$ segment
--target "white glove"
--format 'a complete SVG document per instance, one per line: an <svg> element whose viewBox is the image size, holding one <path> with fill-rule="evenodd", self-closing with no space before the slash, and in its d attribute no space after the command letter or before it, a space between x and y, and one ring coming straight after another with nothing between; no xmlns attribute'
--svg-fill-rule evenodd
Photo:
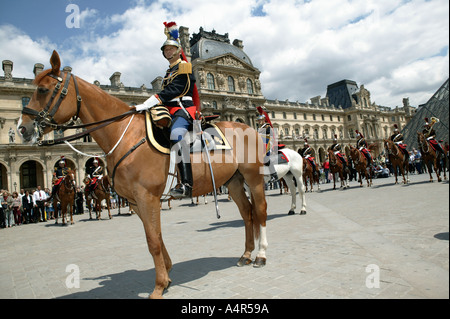
<svg viewBox="0 0 450 319"><path fill-rule="evenodd" d="M161 104L161 101L154 95L151 96L151 97L142 104L138 105L135 106L136 111L140 111L147 110L159 104Z"/></svg>

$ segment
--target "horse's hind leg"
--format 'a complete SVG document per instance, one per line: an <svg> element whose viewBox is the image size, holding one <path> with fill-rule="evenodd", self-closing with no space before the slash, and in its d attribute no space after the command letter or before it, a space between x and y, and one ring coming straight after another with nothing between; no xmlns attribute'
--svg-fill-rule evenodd
<svg viewBox="0 0 450 319"><path fill-rule="evenodd" d="M264 185L264 181L263 176L259 174L259 168L252 173L245 174L244 177L248 184L250 188L252 197L252 202L251 206L252 208L251 213L255 235L254 236L255 239L259 238L259 248L257 256L255 260L254 267L257 268L264 266L266 263L266 250L268 246L266 230L267 210L267 204L265 196ZM243 193L243 189L241 186L241 190Z"/></svg>
<svg viewBox="0 0 450 319"><path fill-rule="evenodd" d="M240 173L236 173L227 186L229 191L229 194L234 201L238 207L240 213L244 221L245 227L245 249L244 253L239 260L237 264L240 267L251 264L252 263L251 254L255 247L254 242L253 228L252 213L252 206L248 199L246 194L244 190L244 179Z"/></svg>
<svg viewBox="0 0 450 319"><path fill-rule="evenodd" d="M288 215L292 215L295 214L296 204L296 190L294 181L292 176L285 176L284 180L287 185L289 190L291 194L291 207L288 213Z"/></svg>

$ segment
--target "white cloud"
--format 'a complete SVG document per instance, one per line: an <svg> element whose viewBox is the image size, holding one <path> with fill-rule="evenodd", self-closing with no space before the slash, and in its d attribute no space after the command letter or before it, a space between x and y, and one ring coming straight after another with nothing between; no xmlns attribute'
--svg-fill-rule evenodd
<svg viewBox="0 0 450 319"><path fill-rule="evenodd" d="M162 21L175 21L180 25L189 27L191 34L196 33L201 26L208 31L214 29L219 33L228 33L231 41L236 38L244 40L244 49L256 67L260 69L263 93L267 99L294 100L304 102L316 95L326 95L326 85L345 79L354 80L371 91L372 101L385 106L401 105L402 97L409 97L412 105L424 104L448 77L449 13L449 4L447 0L414 0L410 1L374 0L332 0L295 1L277 0L242 0L216 1L194 0L187 2L183 0L160 1L135 1L136 5L122 14L100 18L100 13L92 9L83 10L83 34L58 45L64 66L70 64L76 74L91 82L98 79L102 83L109 83L109 76L116 71L122 72L122 82L127 86L139 86L144 83L149 87L152 80L159 75L163 75L167 65L159 49L164 39ZM16 30L23 39L15 44L27 42L32 49L24 53L25 57L17 59L20 49L16 49L9 59L15 62L14 74L28 77L35 62L48 61L51 51L55 45L46 40L33 40ZM0 44L1 59L11 50ZM28 64L23 74L20 64ZM0 30L0 38L4 29L4 25ZM105 30L114 30L105 34Z"/></svg>

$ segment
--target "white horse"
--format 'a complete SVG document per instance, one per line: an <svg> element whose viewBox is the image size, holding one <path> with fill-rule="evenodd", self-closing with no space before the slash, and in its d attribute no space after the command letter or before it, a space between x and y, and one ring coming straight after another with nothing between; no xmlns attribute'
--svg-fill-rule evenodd
<svg viewBox="0 0 450 319"><path fill-rule="evenodd" d="M284 148L282 151L288 159L288 163L285 164L273 165L279 179L284 178L289 188L290 193L292 198L291 207L288 214L291 215L295 214L296 204L296 194L298 188L299 195L302 201L300 215L306 215L306 210L305 187L303 179L303 159L301 155L293 150ZM271 179L269 168L268 166L264 166L264 177L266 183ZM297 184L297 189L296 189L294 180L292 179L295 177ZM250 193L248 187L245 185L247 192Z"/></svg>

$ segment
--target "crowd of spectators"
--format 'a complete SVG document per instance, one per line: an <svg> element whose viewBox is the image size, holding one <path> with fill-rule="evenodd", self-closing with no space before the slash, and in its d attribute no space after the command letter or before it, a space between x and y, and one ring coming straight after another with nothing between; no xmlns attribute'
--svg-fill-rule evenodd
<svg viewBox="0 0 450 319"><path fill-rule="evenodd" d="M0 228L9 228L26 224L44 222L55 219L56 214L61 215L60 203L57 207L53 207L53 201L47 201L51 193L49 189L42 190L40 185L35 190L31 191L21 189L20 192L15 191L11 193L7 190L0 190L1 203L0 208ZM85 201L84 186L77 188L73 210L74 214L83 214L86 208ZM117 208L118 198L117 193L111 192L111 208Z"/></svg>

